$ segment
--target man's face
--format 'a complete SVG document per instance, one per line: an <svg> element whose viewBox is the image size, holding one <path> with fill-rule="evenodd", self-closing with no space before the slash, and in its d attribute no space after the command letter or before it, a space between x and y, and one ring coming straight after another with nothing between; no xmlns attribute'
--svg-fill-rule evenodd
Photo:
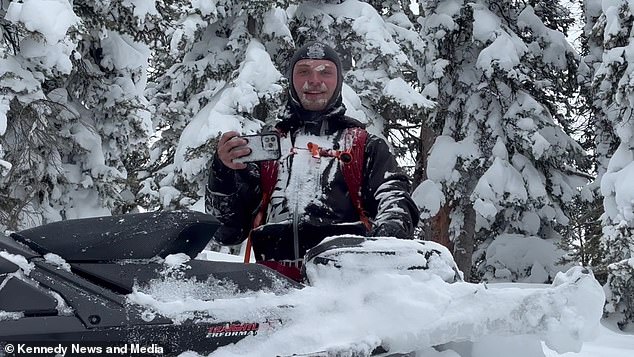
<svg viewBox="0 0 634 357"><path fill-rule="evenodd" d="M331 98L337 86L337 69L335 64L331 60L317 59L302 59L297 62L294 67L292 76L294 89L303 108L310 111L320 111L324 109Z"/></svg>

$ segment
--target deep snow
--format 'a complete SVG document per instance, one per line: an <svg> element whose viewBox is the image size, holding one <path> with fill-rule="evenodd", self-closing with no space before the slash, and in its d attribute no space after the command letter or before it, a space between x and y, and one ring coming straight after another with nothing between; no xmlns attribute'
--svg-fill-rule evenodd
<svg viewBox="0 0 634 357"><path fill-rule="evenodd" d="M312 286L282 294L271 292L234 295L226 284L216 290L205 282L157 281L149 287L141 287L128 297L131 301L145 306L148 310L175 318L185 318L198 311L213 311L216 319L247 320L275 319L284 322L251 338L215 351L212 356L282 356L320 351L354 351L366 353L382 343L393 352L416 351L418 357L484 357L512 355L516 357L553 357L559 355L554 349L569 357L609 356L620 357L634 352L634 336L614 332L599 324L605 297L599 284L579 266L559 274L552 285L520 283L491 284L447 283L453 262L445 259L429 259L430 270L409 271L382 255L360 260L357 255L350 255L345 265L360 268L344 270L322 267L307 270ZM397 251L407 252L415 242L386 239L372 244L374 248L382 250L396 243ZM237 261L239 257L204 251L197 259ZM173 269L188 259L181 257L166 258L166 269ZM401 260L413 264L415 258L404 253ZM181 356L198 356L193 351ZM430 346L443 346L440 351Z"/></svg>

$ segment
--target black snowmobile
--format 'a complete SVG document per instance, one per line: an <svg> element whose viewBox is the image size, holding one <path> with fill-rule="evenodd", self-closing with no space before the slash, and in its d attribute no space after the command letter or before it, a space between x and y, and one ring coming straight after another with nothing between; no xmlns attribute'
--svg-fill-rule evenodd
<svg viewBox="0 0 634 357"><path fill-rule="evenodd" d="M148 354L174 355L188 350L207 355L220 347L257 335L259 329L272 322L265 318L261 321L220 321L210 315L199 315L178 322L160 315L148 316L147 310L129 301L126 296L134 291L134 287L164 277L164 258L182 252L193 259L204 249L220 224L213 216L191 211L156 212L63 221L17 232L7 236L0 233L0 344L35 341L47 343L119 344L143 346ZM207 281L212 276L216 282L228 282L240 293L266 290L281 294L304 287L297 283L260 264L247 264L191 259L178 271L182 279L196 278L200 281ZM353 248L360 243L358 239L341 237L329 241L309 252L309 258L316 264L336 264L337 247ZM372 355L384 354L388 351L378 347ZM422 250L414 254L438 254ZM316 351L315 356L330 355ZM421 265L413 269L425 269ZM460 279L457 271L454 279Z"/></svg>

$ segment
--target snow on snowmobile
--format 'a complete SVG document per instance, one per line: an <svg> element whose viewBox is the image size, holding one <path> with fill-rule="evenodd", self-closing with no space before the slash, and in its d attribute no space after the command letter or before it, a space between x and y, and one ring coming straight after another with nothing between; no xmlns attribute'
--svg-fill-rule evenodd
<svg viewBox="0 0 634 357"><path fill-rule="evenodd" d="M250 351L248 355L309 356L401 356L417 349L460 340L469 340L510 330L515 334L527 333L538 335L548 343L551 335L560 336L549 343L557 348L563 334L569 339L578 338L592 322L593 316L572 327L561 328L575 313L557 313L576 299L580 289L594 289L592 275L576 270L548 289L527 290L519 299L505 297L506 289L488 289L482 285L464 283L449 252L443 247L432 242L346 236L328 238L307 253L303 271L308 285L300 284L260 264L248 264L195 259L209 242L220 223L213 216L191 211L143 213L63 221L0 236L0 343L45 342L117 343L145 347L147 351L169 356L190 350L204 355L218 351L232 356L233 346L246 346L235 355ZM456 304L463 296L475 306L485 305L498 298L509 302L509 307L465 325L454 316L440 315L435 319L433 330L420 329L416 340L404 339L392 329L360 332L358 326L350 333L347 342L313 339L299 346L280 341L280 331L304 336L307 332L298 326L298 320L308 320L324 311L313 313L309 304L328 299L319 295L328 292L336 305L341 285L328 285L337 282L352 285L365 279L390 282L395 278L379 280L380 274L403 274L420 280L411 289L426 289L433 280L435 289L453 286ZM528 299L539 301L533 311L525 311ZM589 302L602 305L599 298L582 300L587 311ZM327 313L315 325L328 328ZM169 300L194 301L191 308ZM376 292L362 298L371 302ZM522 324L510 323L507 314L513 314L512 319Z"/></svg>
<svg viewBox="0 0 634 357"><path fill-rule="evenodd" d="M0 234L0 270L2 281L0 292L0 341L102 341L119 341L147 346L158 345L173 353L191 350L206 354L221 346L233 343L258 332L260 326L271 321L218 321L205 316L198 316L177 325L172 319L159 316L148 317L144 309L126 301L126 295L132 293L134 285L142 285L154 279L160 279L164 267L158 260L180 252L194 259L209 241L220 224L213 216L195 212L160 212L73 220L53 223L14 233L9 237ZM229 284L240 293L259 291L287 292L293 289L301 289L302 285L262 265L198 260L190 260L178 278L206 281L211 277L221 284Z"/></svg>

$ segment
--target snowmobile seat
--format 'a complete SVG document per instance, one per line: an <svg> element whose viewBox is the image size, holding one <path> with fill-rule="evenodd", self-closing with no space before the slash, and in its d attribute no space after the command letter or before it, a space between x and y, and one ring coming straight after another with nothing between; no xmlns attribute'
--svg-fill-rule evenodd
<svg viewBox="0 0 634 357"><path fill-rule="evenodd" d="M130 259L149 259L157 256L163 258L170 254L184 253L193 258L206 246L220 224L214 216L194 211L164 211L79 219L56 222L14 233L10 236L41 255L52 253L58 255L68 262L83 262L110 261Z"/></svg>

